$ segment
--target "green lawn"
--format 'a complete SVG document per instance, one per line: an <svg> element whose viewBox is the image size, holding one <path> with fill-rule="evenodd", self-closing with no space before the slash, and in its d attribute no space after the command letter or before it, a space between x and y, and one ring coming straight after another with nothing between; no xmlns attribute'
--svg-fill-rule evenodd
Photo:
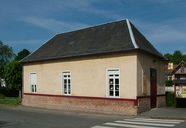
<svg viewBox="0 0 186 128"><path fill-rule="evenodd" d="M15 106L20 104L21 99L16 97L0 97L0 104L9 105Z"/></svg>

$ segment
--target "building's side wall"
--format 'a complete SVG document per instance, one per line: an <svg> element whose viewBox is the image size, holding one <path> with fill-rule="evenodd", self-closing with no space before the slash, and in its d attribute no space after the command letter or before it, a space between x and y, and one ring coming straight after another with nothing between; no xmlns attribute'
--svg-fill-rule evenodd
<svg viewBox="0 0 186 128"><path fill-rule="evenodd" d="M35 72L33 73L37 73L37 94L58 95L62 95L62 72L69 71L71 72L71 76L72 92L71 96L94 97L102 97L107 98L107 86L106 73L108 69L120 69L120 98L127 99L136 99L137 93L137 73L136 75L137 69L137 57L135 53L129 54L123 54L103 56L91 57L81 58L79 59L63 60L60 62L47 63L30 65L26 65L23 67L24 85L24 93L31 93L30 85L30 81L29 74ZM51 98L55 101L49 103L47 100L49 98L40 97L36 97L33 95L24 95L23 100L23 105L36 106L40 107L53 105L56 106L58 102L61 105L57 106L65 108L64 104L69 105L66 101L72 103L72 106L76 104L67 100L60 100L60 98ZM129 105L135 111L136 109L133 101L129 103L124 101L118 103L113 102L111 106L105 101L103 100L97 103L103 104L105 110L110 107L114 106L114 104L119 104L120 109L123 113L122 109L126 108L125 103ZM91 108L92 103L88 104L91 106L84 106L84 108ZM90 100L84 100L84 102L88 102ZM87 103L84 103L81 105L87 105ZM91 102L96 103L92 99ZM134 112L130 113L134 115ZM76 108L78 107L73 106Z"/></svg>
<svg viewBox="0 0 186 128"><path fill-rule="evenodd" d="M139 110L141 111L145 111L150 109L150 89L150 68L153 68L157 70L157 107L164 106L165 104L165 76L164 71L165 63L162 61L156 58L146 54L140 53L138 53L137 69L138 74L137 81L137 96L140 97L139 100ZM146 105L142 107L141 107L142 105Z"/></svg>

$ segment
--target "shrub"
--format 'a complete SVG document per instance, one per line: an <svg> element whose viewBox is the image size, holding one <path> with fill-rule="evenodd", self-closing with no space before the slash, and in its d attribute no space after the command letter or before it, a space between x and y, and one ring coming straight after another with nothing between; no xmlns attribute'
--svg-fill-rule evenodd
<svg viewBox="0 0 186 128"><path fill-rule="evenodd" d="M0 99L4 99L6 97L4 95L0 93Z"/></svg>
<svg viewBox="0 0 186 128"><path fill-rule="evenodd" d="M166 105L169 107L173 107L175 104L175 96L174 92L166 92Z"/></svg>
<svg viewBox="0 0 186 128"><path fill-rule="evenodd" d="M174 84L172 80L167 80L166 82L166 86L169 87L173 86L173 84Z"/></svg>
<svg viewBox="0 0 186 128"><path fill-rule="evenodd" d="M19 95L19 90L15 89L16 88L9 89L5 87L0 87L0 94L5 96L8 97L18 97Z"/></svg>

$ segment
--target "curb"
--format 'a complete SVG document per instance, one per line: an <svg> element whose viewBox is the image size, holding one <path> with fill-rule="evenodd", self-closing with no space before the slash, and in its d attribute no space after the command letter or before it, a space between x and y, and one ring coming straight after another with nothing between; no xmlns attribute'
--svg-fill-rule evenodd
<svg viewBox="0 0 186 128"><path fill-rule="evenodd" d="M178 116L180 117L176 116L148 116L140 115L136 117L146 118L159 119L175 119L186 120L186 117L182 117Z"/></svg>

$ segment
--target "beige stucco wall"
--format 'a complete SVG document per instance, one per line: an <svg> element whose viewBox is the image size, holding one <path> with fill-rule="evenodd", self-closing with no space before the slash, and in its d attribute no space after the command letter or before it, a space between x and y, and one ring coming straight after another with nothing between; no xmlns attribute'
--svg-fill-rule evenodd
<svg viewBox="0 0 186 128"><path fill-rule="evenodd" d="M106 71L109 69L116 69L114 68L120 69L120 98L136 99L137 93L137 57L135 53L126 53L128 54L123 54L103 56L91 57L72 59L61 60L60 62L54 62L38 64L30 65L24 65L23 69L24 77L24 93L30 93L30 85L29 74L33 72L37 73L37 81L38 79L37 88L37 94L43 94L62 95L62 72L67 71L71 71L72 92L71 96L82 96L103 97L107 97Z"/></svg>
<svg viewBox="0 0 186 128"><path fill-rule="evenodd" d="M164 72L165 62L155 57L151 56L147 54L138 53L137 62L138 71L137 84L138 91L137 92L137 96L145 96L145 95L149 96L150 94L150 68L153 68L157 70L157 95L160 94L165 94L165 76ZM147 88L148 89L144 89L145 83ZM147 90L146 92L144 91Z"/></svg>

